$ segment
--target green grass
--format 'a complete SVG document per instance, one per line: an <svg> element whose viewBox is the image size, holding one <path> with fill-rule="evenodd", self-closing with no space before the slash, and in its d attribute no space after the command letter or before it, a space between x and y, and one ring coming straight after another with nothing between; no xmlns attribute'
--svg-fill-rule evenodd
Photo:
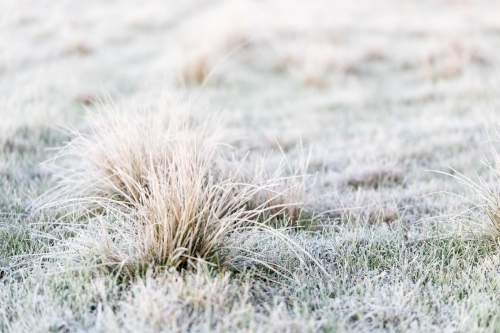
<svg viewBox="0 0 500 333"><path fill-rule="evenodd" d="M67 256L53 256L50 249L60 240L74 237L74 230L64 225L72 217L57 218L57 211L29 215L29 203L39 194L55 185L54 177L28 177L20 179L4 176L2 203L4 213L0 227L2 278L0 303L1 331L59 332L64 331L218 331L222 332L271 330L297 332L312 331L439 331L446 330L469 331L494 331L500 320L498 301L500 294L497 268L500 260L498 245L487 235L470 237L457 231L456 225L431 222L410 226L401 219L395 224L370 224L354 214L345 214L334 228L326 226L320 231L286 230L286 237L312 256L303 265L292 248L265 232L255 230L239 231L238 248L219 254L232 256L234 261L229 271L201 263L193 270L163 269L153 266L125 280L118 275L95 269L95 258L73 260ZM19 174L28 176L41 167L37 164L53 153L40 148L37 154L19 154ZM286 278L261 263L268 263L292 272ZM249 253L257 257L257 261L238 256Z"/></svg>
<svg viewBox="0 0 500 333"><path fill-rule="evenodd" d="M500 319L498 312L499 279L496 267L500 260L497 246L489 241L478 239L466 241L460 237L446 234L408 237L404 230L386 230L381 232L379 228L360 228L339 233L314 233L294 232L289 235L320 261L329 274L328 278L313 265L308 269L296 269L292 280L270 281L255 275L255 270L230 274L202 266L195 272L170 270L161 272L150 271L127 282L118 282L114 276L99 274L82 264L60 271L28 264L2 287L2 302L3 330L57 331L65 327L69 330L111 331L117 329L128 331L231 331L268 329L289 331L374 330L393 330L402 331L414 329L425 331L455 330L466 331L494 330ZM294 259L294 254L276 247L276 242L267 242L259 235L252 235L260 240L260 245L268 260L274 260L283 265Z"/></svg>

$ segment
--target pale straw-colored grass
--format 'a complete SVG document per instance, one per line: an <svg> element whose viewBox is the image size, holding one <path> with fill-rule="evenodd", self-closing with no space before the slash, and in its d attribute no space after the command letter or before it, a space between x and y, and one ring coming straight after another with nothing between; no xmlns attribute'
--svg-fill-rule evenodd
<svg viewBox="0 0 500 333"><path fill-rule="evenodd" d="M166 111L127 114L113 110L94 114L90 117L88 134L74 131L74 138L60 152L57 158L70 158L78 164L68 169L60 169L60 184L40 200L38 209L56 209L62 214L59 222L68 224L75 236L61 241L55 248L57 255L78 259L89 258L108 270L114 270L129 276L152 267L194 268L199 260L217 265L230 265L226 256L222 264L218 258L221 253L239 246L233 242L239 238L231 236L237 233L258 230L286 243L299 256L310 256L282 233L269 226L276 218L286 219L288 214L295 214L292 208L296 206L301 183L288 187L297 175L286 178L279 172L272 174L258 173L250 183L242 175L243 167L225 169L225 147L219 142L223 130L218 123L208 121L196 123L180 110L165 117ZM253 260L277 272L279 268L261 261L254 255ZM286 202L289 192L293 194L293 202Z"/></svg>
<svg viewBox="0 0 500 333"><path fill-rule="evenodd" d="M493 144L499 140L489 139L491 155L493 162L485 156L481 162L488 170L488 177L481 176L476 172L474 178L469 177L450 166L450 172L433 171L454 178L460 184L464 185L473 191L476 195L476 199L471 199L464 196L453 193L445 192L446 194L456 196L466 203L466 207L458 216L461 220L465 220L467 225L465 229L466 233L473 235L485 236L495 241L500 240L500 157L497 150ZM498 137L500 138L500 133L495 131Z"/></svg>

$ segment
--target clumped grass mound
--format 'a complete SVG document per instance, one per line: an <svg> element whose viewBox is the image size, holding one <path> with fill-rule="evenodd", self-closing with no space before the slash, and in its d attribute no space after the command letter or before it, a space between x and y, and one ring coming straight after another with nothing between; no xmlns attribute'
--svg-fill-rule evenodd
<svg viewBox="0 0 500 333"><path fill-rule="evenodd" d="M473 234L488 238L496 242L500 237L500 158L497 150L493 145L494 141L490 141L490 147L493 163L486 158L481 162L488 172L488 176L481 176L476 172L475 179L468 177L451 167L451 173L440 172L455 179L461 184L465 185L475 193L476 199L468 200L471 207L466 209L462 214L468 226L472 226L467 231Z"/></svg>
<svg viewBox="0 0 500 333"><path fill-rule="evenodd" d="M303 203L298 200L305 193L304 180L296 174L284 176L282 164L275 173L269 174L261 171L249 178L241 161L236 167L225 168L229 163L228 148L220 143L223 130L221 126L210 122L196 123L184 113L179 112L167 117L161 111L129 114L113 111L95 114L89 120L88 133L73 132L74 137L59 153L55 160L64 157L77 161L77 166L58 170L60 177L59 185L44 197L44 201L38 209L57 209L62 215L60 219L67 224L75 236L61 242L56 248L63 257L94 260L101 266L128 276L159 266L182 268L195 267L198 260L224 266L231 265L227 256L220 258L222 253L239 253L237 261L241 261L241 251L233 251L238 248L236 233L260 230L294 248L294 243L284 235L271 227L277 220L286 221L288 217L296 223ZM256 256L255 260L273 270L278 268L260 260ZM294 249L298 255L301 249Z"/></svg>

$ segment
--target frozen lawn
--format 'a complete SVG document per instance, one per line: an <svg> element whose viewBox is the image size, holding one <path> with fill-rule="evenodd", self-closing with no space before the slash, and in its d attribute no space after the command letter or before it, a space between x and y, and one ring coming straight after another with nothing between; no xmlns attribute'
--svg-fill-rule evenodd
<svg viewBox="0 0 500 333"><path fill-rule="evenodd" d="M493 1L376 1L154 1L77 1L4 1L0 6L0 332L315 332L352 331L491 332L500 330L500 250L495 229L487 229L489 219L477 193L451 176L429 170L480 178L498 192L499 182L482 160L494 165L499 111L500 4ZM156 110L167 105L166 111L190 108L189 124L223 117L222 128L205 134L231 146L216 146L230 157L198 160L215 141L202 141L205 146L167 136L179 157L185 151L193 160L184 160L170 170L206 172L189 186L172 173L153 191L152 175L160 178L173 163L162 161L161 127L157 136L140 135L143 127L130 125L128 131L109 130L117 135L108 147L94 129L108 126L107 110L118 110L124 118L137 116L138 110ZM157 234L173 216L204 205L211 213L194 213L201 222L235 217L241 228L215 239L231 241L230 251L218 245L203 252L163 252L161 245L150 251L149 243L171 244ZM119 196L86 173L63 192L57 170L41 163L55 156L55 149L79 136L90 137L91 145L82 145L80 158L60 158L56 164L76 173L112 163L118 155L122 162L107 179L121 186ZM217 210L212 203L233 192L237 202ZM100 158L92 160L84 150L102 143ZM271 186L279 195L253 191L251 185ZM168 188L186 186L178 196L161 196ZM135 148L146 167L131 168ZM175 211L177 201L190 195L197 199ZM299 228L279 229L283 216ZM263 227L249 228L247 220L255 217ZM148 215L160 206L166 210L157 216ZM123 224L110 226L110 214ZM196 264L195 256L202 256L210 262ZM264 209L258 217L251 211L237 209ZM198 185L213 192L196 192ZM227 187L227 178L237 185Z"/></svg>

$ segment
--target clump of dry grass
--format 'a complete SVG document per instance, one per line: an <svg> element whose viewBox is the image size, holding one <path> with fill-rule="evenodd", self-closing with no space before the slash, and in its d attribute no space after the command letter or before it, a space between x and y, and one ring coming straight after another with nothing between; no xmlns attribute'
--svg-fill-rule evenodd
<svg viewBox="0 0 500 333"><path fill-rule="evenodd" d="M226 158L220 143L221 126L208 122L196 124L181 112L174 114L167 120L163 112L128 115L112 111L106 116L102 113L94 114L89 121L89 134L74 132L74 139L57 155L79 159L79 168L64 171L57 187L45 196L45 202L39 209L55 208L62 212L61 222L70 219L74 237L61 243L62 254L76 258L91 257L104 267L131 276L152 266L161 266L181 268L195 267L198 261L220 264L219 255L223 250L237 246L231 243L231 234L251 229L263 230L286 242L286 237L268 226L279 217L297 219L293 208L299 204L295 201L302 188L287 188L292 180L277 173L270 175L260 172L249 183L242 174L243 167L224 169ZM286 202L289 194L293 194L293 202Z"/></svg>
<svg viewBox="0 0 500 333"><path fill-rule="evenodd" d="M455 178L459 183L467 186L474 192L479 200L473 200L463 196L459 196L472 206L467 208L460 214L474 227L466 230L474 234L478 232L495 240L500 239L500 157L497 150L493 146L493 141L490 141L491 153L493 157L493 164L486 159L481 162L490 170L490 176L485 178L476 173L476 180L465 175L450 167L451 173L437 171L435 172ZM500 132L496 134L500 137Z"/></svg>
<svg viewBox="0 0 500 333"><path fill-rule="evenodd" d="M179 85L183 86L190 85L199 85L203 84L208 77L210 73L210 68L209 63L208 56L203 53L194 58L184 66L182 70L178 74L177 80Z"/></svg>

